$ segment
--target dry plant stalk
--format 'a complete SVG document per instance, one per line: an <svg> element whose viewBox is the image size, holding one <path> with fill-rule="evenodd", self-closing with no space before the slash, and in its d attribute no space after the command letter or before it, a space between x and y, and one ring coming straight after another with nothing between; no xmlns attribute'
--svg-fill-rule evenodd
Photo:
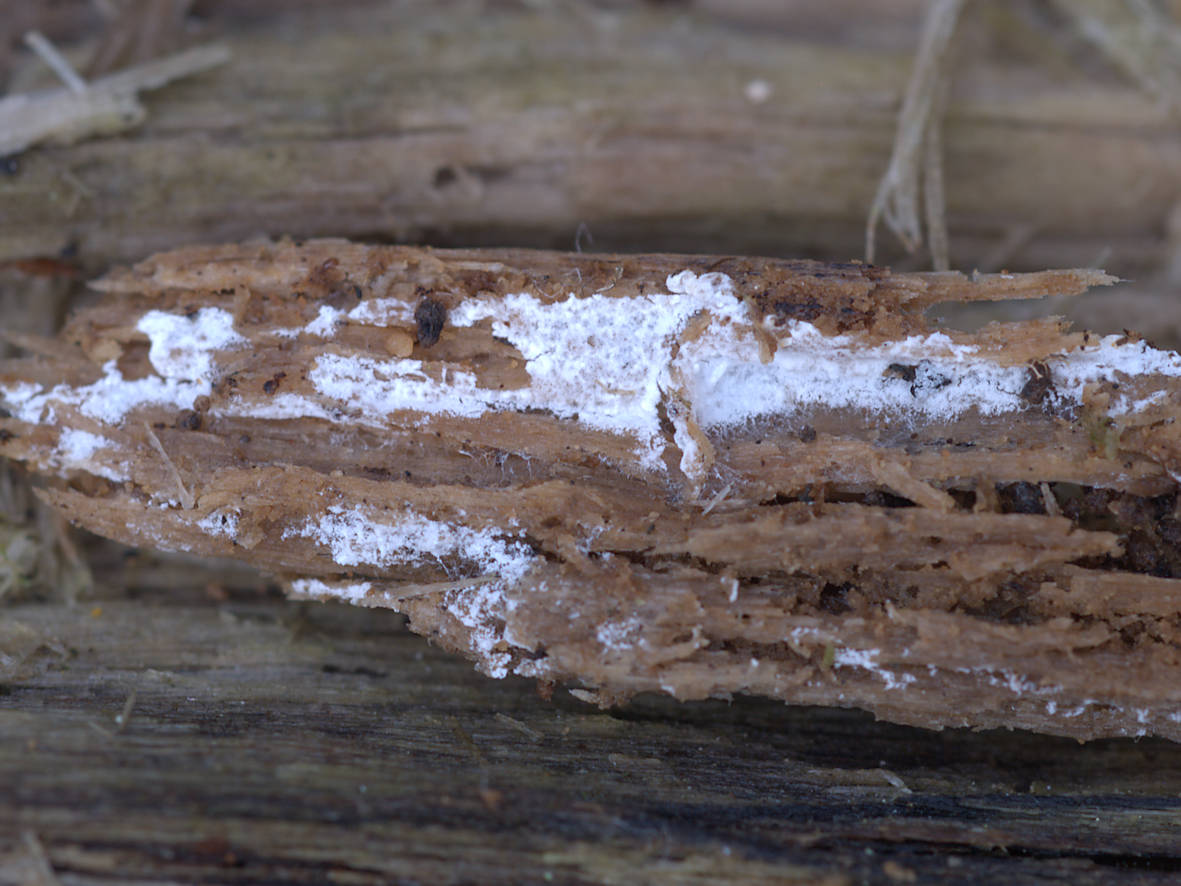
<svg viewBox="0 0 1181 886"><path fill-rule="evenodd" d="M0 156L9 156L46 141L69 143L96 135L107 135L133 128L142 122L147 113L138 99L139 92L158 88L172 81L222 64L229 59L228 48L216 45L197 47L105 76L88 83L82 80L42 36L34 33L28 41L67 83L64 87L0 98Z"/></svg>
<svg viewBox="0 0 1181 886"><path fill-rule="evenodd" d="M925 726L1011 726L1082 737L1150 733L1181 738L1177 487L1181 358L1130 336L1096 338L1052 320L990 326L975 334L930 330L922 312L936 302L1074 294L1112 279L1089 269L967 277L954 273L894 274L882 268L732 257L579 255L511 250L451 251L319 241L180 249L97 281L106 298L76 315L56 340L23 339L30 356L0 364L0 451L48 478L43 496L81 526L130 544L242 559L283 576L293 596L404 610L413 629L471 658L489 676L524 675L609 705L646 690L688 699L751 692L800 703L865 707L883 718Z"/></svg>

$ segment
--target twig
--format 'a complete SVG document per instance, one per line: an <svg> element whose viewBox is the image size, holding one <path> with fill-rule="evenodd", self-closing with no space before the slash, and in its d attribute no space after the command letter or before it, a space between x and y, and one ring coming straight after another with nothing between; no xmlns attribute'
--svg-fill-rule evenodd
<svg viewBox="0 0 1181 886"><path fill-rule="evenodd" d="M122 733L125 729L129 721L132 710L136 701L137 695L136 690L132 689L125 702L121 711L114 719L116 727L114 732Z"/></svg>
<svg viewBox="0 0 1181 886"><path fill-rule="evenodd" d="M60 881L53 869L52 865L43 844L35 833L30 830L24 830L22 834L22 840L25 845L37 874L37 879L33 882L41 886L60 886Z"/></svg>
<svg viewBox="0 0 1181 886"><path fill-rule="evenodd" d="M170 471L177 487L182 507L186 510L192 509L194 505L194 497L186 488L179 472L172 460L164 449L158 438L148 424L144 421L143 425L150 442L161 457Z"/></svg>
<svg viewBox="0 0 1181 886"><path fill-rule="evenodd" d="M1146 91L1164 101L1175 112L1181 109L1178 93L1181 88L1181 31L1171 17L1164 14L1149 0L1125 0L1119 3L1108 0L1056 0L1055 5L1072 20L1079 33L1090 42L1113 64L1134 80Z"/></svg>
<svg viewBox="0 0 1181 886"><path fill-rule="evenodd" d="M36 31L30 31L24 35L24 41L32 50L36 52L74 94L81 95L87 91L87 84L67 60L43 35Z"/></svg>
<svg viewBox="0 0 1181 886"><path fill-rule="evenodd" d="M733 483L729 483L716 493L706 505L702 512L703 516L707 515L724 500L730 493L733 487Z"/></svg>
<svg viewBox="0 0 1181 886"><path fill-rule="evenodd" d="M0 156L10 156L46 140L73 142L93 135L115 133L134 127L144 119L146 111L136 98L138 92L159 87L173 80L220 65L229 59L228 48L218 45L198 47L121 71L88 83L82 80L43 37L39 42L34 36L31 43L38 52L70 86L32 93L9 96L0 100ZM50 58L60 59L65 68L60 69Z"/></svg>
<svg viewBox="0 0 1181 886"><path fill-rule="evenodd" d="M942 155L942 120L947 94L946 81L941 78L937 85L931 113L927 120L924 144L923 188L929 250L931 254L933 269L941 271L950 270L949 241L946 219L946 207Z"/></svg>
<svg viewBox="0 0 1181 886"><path fill-rule="evenodd" d="M866 236L866 259L871 263L874 257L876 229L879 218L898 236L907 250L913 253L923 241L918 212L919 177L925 177L926 188L935 187L936 194L927 198L928 228L934 215L937 227L942 227L942 180L941 165L931 169L931 155L939 151L939 137L931 131L939 125L936 112L939 101L942 62L965 0L933 0L926 15L923 32L913 71L899 116L897 131L890 163L880 183L868 216ZM946 256L945 241L940 247Z"/></svg>
<svg viewBox="0 0 1181 886"><path fill-rule="evenodd" d="M543 737L541 733L533 729L521 721L500 712L496 712L494 716L499 721L522 733L533 741L540 741Z"/></svg>
<svg viewBox="0 0 1181 886"><path fill-rule="evenodd" d="M455 716L449 716L447 719L451 730L457 741L468 749L480 765L487 765L489 761L487 757Z"/></svg>

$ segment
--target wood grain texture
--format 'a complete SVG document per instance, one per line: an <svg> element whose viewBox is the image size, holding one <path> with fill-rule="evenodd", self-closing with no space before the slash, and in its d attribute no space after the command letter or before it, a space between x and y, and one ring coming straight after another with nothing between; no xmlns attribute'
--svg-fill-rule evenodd
<svg viewBox="0 0 1181 886"><path fill-rule="evenodd" d="M3 691L0 700L0 882L31 883L34 860L25 835L34 835L60 883L75 886L131 881L225 883L777 883L1014 882L1064 878L1076 883L1165 883L1180 866L1174 834L1181 805L1181 746L1156 740L1078 743L1025 733L926 732L881 724L855 712L792 707L754 699L674 705L648 696L609 714L560 694L544 702L525 680L489 682L404 630L397 615L334 605L297 607L239 592L220 602L198 591L151 589L148 581L130 600L111 590L85 608L31 604L5 609ZM114 720L134 691L134 707L121 731Z"/></svg>
<svg viewBox="0 0 1181 886"><path fill-rule="evenodd" d="M1181 358L1125 335L1098 339L1049 322L994 327L978 335L929 329L922 310L934 303L1075 292L1112 280L1099 271L1069 270L1023 275L896 274L877 267L710 256L620 256L509 250L434 250L325 240L180 249L113 272L95 284L107 297L74 317L55 340L18 339L33 356L0 365L0 448L50 481L42 496L78 525L130 545L238 559L282 577L293 596L395 608L410 615L413 629L470 658L489 676L524 675L614 704L649 690L688 700L748 692L797 703L859 706L896 722L929 726L1018 726L1081 738L1151 734L1180 737L1175 599L1181 571L1175 478L1181 471L1177 416Z"/></svg>
<svg viewBox="0 0 1181 886"><path fill-rule="evenodd" d="M240 564L167 563L80 535L100 586L81 606L27 601L0 614L0 883L652 883L774 882L1173 883L1181 866L1176 844L1181 774L1177 745L1155 739L1078 742L1020 731L922 731L877 722L854 710L787 707L770 700L676 703L647 696L607 713L558 693L545 702L525 680L491 681L409 633L390 612L264 599ZM576 4L197 0L188 38L232 40L237 67L149 96L147 125L127 138L36 150L0 166L0 325L53 336L69 303L92 300L80 281L161 247L280 233L570 248L579 221L588 221L598 249L758 252L841 260L860 254L865 211L885 162L925 2L722 0L653 4L601 2L594 22ZM1153 281L1175 265L1176 123L1034 3L969 4L984 17L966 26L948 135L954 261L965 267L1029 269L1101 262L1149 291L1088 299L1082 323L1113 332L1130 325L1173 347L1181 340L1173 288ZM39 63L21 55L19 35L34 26L82 60L102 23L92 0L4 4L0 65L12 90L46 84ZM1084 590L1099 616L1176 613L1169 582L1145 576ZM645 206L609 184L636 156L647 156L637 192L669 203ZM767 80L773 100L744 107L747 77ZM739 121L733 138L699 125L717 115ZM530 113L532 58L544 91ZM119 735L115 719L134 691L131 719ZM1074 604L1069 592L1041 601L1056 611ZM611 127L638 90L646 103ZM913 469L935 477L938 465L918 457ZM699 115L686 100L711 97ZM995 304L974 316L997 319Z"/></svg>
<svg viewBox="0 0 1181 886"><path fill-rule="evenodd" d="M249 13L202 4L202 39L225 39L234 55L230 66L150 95L148 120L133 134L25 154L0 182L0 260L57 255L67 245L94 270L187 243L238 240L257 235L337 236L456 245L520 245L568 249L580 223L587 223L601 249L794 255L843 260L862 255L866 213L886 163L918 33L922 4L843 3L770 9L764 4L478 4L405 1L393 4L354 3ZM1115 273L1142 278L1170 261L1167 228L1179 174L1173 145L1177 124L1162 104L1102 68L1065 28L1018 4L1015 9L969 12L962 29L944 142L953 266L1025 267L1086 266L1106 249ZM769 98L752 102L746 88L765 83ZM884 264L903 257L896 244L885 243Z"/></svg>

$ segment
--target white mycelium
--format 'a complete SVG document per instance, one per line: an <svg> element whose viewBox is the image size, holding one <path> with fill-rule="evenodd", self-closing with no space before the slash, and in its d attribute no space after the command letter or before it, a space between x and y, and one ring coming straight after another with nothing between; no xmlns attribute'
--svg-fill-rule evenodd
<svg viewBox="0 0 1181 886"><path fill-rule="evenodd" d="M506 589L519 581L533 564L533 551L523 543L503 539L503 533L427 518L408 509L397 513L351 507L330 506L298 527L287 530L282 537L306 537L329 548L337 565L381 568L402 564L439 566L444 559L466 561L474 566L479 575L494 575L495 579L448 591L442 606L469 629L469 636L473 651L481 654L493 676L505 676L512 657L493 648L501 639ZM336 595L333 585L324 584L323 593Z"/></svg>
<svg viewBox="0 0 1181 886"><path fill-rule="evenodd" d="M667 277L667 292L617 299L606 292L549 303L526 293L463 302L449 313L448 324L461 328L488 321L494 335L514 346L524 357L531 384L525 389L505 391L482 389L473 373L446 365L428 373L420 360L325 354L318 358L309 376L320 396L355 419L380 425L395 420L424 424L434 415L475 418L489 411L535 409L635 439L637 460L646 469L662 471L665 439L660 430L661 405L671 419L684 470L692 476L703 464L689 422L707 430L735 426L761 416L789 416L814 408L858 410L891 415L896 420L952 420L969 412L992 415L1028 408L1019 394L1027 379L1026 367L999 365L971 345L957 344L942 332L869 346L853 335L825 336L811 323L791 320L783 329L766 328L778 341L771 362L762 362L753 318L726 274L699 275L687 270ZM1077 403L1089 383L1147 374L1181 376L1181 356L1111 336L1046 361L1054 377L1055 397ZM349 313L350 319L395 317L392 306L368 309L368 302ZM682 341L688 322L697 316L706 321L696 335ZM914 369L915 379L903 379L889 368L897 363ZM1127 412L1153 400L1114 406ZM308 402L308 414L323 414L322 408ZM396 319L405 322L405 305Z"/></svg>
<svg viewBox="0 0 1181 886"><path fill-rule="evenodd" d="M81 470L118 482L127 480L128 476L123 466L115 467L95 459L96 454L115 445L110 439L90 432L67 427L60 434L58 444L49 460L62 471Z"/></svg>
<svg viewBox="0 0 1181 886"><path fill-rule="evenodd" d="M426 424L435 416L476 418L491 411L538 410L634 440L638 466L662 472L667 439L661 430L662 413L671 420L683 470L697 481L706 466L692 428L725 429L762 416L790 416L817 408L859 410L887 414L895 421L948 421L974 410L987 416L1029 408L1019 394L1028 376L1025 366L1004 366L939 332L869 346L853 335L826 336L810 323L796 321L763 330L777 340L774 355L763 363L753 314L726 274L683 271L667 276L666 291L620 298L608 290L551 302L525 292L465 301L450 310L448 325L461 328L483 323L522 355L531 384L516 390L486 390L468 369L444 363L322 352L307 371L314 394L280 393L265 399L240 397L218 406L222 414L261 418L309 418L375 425ZM227 310L208 306L190 315L150 310L136 325L149 338L149 359L156 374L128 381L111 360L92 385L44 387L24 382L0 387L5 405L17 419L32 423L56 421L59 407L72 406L89 419L116 427L141 405L191 408L198 397L211 393L220 352L246 345ZM528 549L495 533L428 519L412 513L380 515L353 509L327 512L298 531L328 547L339 566L384 566L458 557L511 584L529 567ZM1112 336L1046 360L1054 379L1054 396L1067 403L1079 401L1087 384L1149 374L1181 376L1181 356ZM326 307L299 332L330 339L344 323L411 323L413 306L394 298L368 299L348 312ZM124 479L116 467L95 462L106 438L81 429L66 427L48 461L64 469L79 468L114 479ZM1153 394L1138 400L1116 399L1115 413L1147 408L1160 398ZM482 608L489 591L467 597L460 608ZM890 371L892 363L913 368L913 380ZM221 535L221 521L207 529Z"/></svg>
<svg viewBox="0 0 1181 886"><path fill-rule="evenodd" d="M333 597L343 602L354 604L360 604L368 598L372 589L372 583L367 581L327 581L315 578L301 578L291 581L291 590L295 596L316 598L323 597Z"/></svg>
<svg viewBox="0 0 1181 886"><path fill-rule="evenodd" d="M190 317L154 310L144 313L136 327L148 336L150 342L149 359L157 373L163 378L191 381L209 381L212 368L212 358L215 351L245 344L245 340L233 329L233 316L221 308L203 307Z"/></svg>
<svg viewBox="0 0 1181 886"><path fill-rule="evenodd" d="M149 359L157 375L131 380L125 379L113 359L104 364L102 376L92 384L78 387L61 384L44 393L41 386L22 383L11 386L0 385L0 391L15 417L29 423L52 422L56 419L55 404L76 406L83 415L108 425L119 425L132 410L147 405L191 409L197 397L210 395L214 370L214 356L218 351L244 344L246 340L234 331L232 314L219 308L205 307L190 317L154 310L144 313L136 327L150 338Z"/></svg>
<svg viewBox="0 0 1181 886"><path fill-rule="evenodd" d="M345 508L333 505L317 517L309 518L301 527L285 530L283 537L304 537L313 539L331 550L334 562L343 566L370 566L382 568L398 564L433 565L445 558L459 557L474 564L484 573L495 573L505 578L518 579L531 566L532 554L530 547L518 542L506 541L498 533L488 529L476 530L458 523L430 519L407 509L400 513L379 511L360 507Z"/></svg>

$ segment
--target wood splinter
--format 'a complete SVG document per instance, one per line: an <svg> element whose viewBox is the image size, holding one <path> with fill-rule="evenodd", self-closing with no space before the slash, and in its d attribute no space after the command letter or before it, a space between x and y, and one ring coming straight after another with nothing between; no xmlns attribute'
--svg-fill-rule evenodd
<svg viewBox="0 0 1181 886"><path fill-rule="evenodd" d="M453 251L318 241L178 249L95 282L107 298L77 314L55 342L0 365L0 452L47 478L43 496L79 525L129 544L239 558L282 576L292 596L401 609L415 630L471 658L489 676L525 675L609 705L650 690L686 699L754 692L797 703L863 707L889 720L925 726L1021 727L1082 738L1150 733L1180 739L1181 558L1176 479L1181 473L1181 357L1125 336L1095 337L1050 320L987 327L975 334L930 329L922 312L936 302L1068 295L1114 281L1099 271L1071 270L1012 275L896 274L874 266L674 255L604 256L507 250Z"/></svg>

